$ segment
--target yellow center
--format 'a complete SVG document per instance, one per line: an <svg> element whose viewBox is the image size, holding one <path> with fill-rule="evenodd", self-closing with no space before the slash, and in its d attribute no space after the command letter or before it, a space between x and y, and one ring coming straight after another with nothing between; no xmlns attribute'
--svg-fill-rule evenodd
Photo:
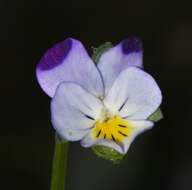
<svg viewBox="0 0 192 190"><path fill-rule="evenodd" d="M133 128L132 124L119 116L114 116L110 118L108 118L105 120L101 120L96 122L95 126L92 130L92 136L93 138L104 139L113 140L113 141L118 143L122 142L124 138L128 137L132 134Z"/></svg>

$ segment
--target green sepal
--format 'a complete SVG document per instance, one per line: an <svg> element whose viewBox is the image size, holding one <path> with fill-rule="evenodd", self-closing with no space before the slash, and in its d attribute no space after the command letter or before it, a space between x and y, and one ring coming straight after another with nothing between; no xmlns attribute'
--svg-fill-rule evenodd
<svg viewBox="0 0 192 190"><path fill-rule="evenodd" d="M121 154L114 150L114 149L104 146L98 145L93 147L92 148L93 152L99 157L106 160L110 161L114 164L118 164L124 159L125 155L126 154Z"/></svg>
<svg viewBox="0 0 192 190"><path fill-rule="evenodd" d="M153 122L157 122L161 120L162 118L163 120L163 114L160 108L158 108L155 112L148 117L148 121L149 120Z"/></svg>
<svg viewBox="0 0 192 190"><path fill-rule="evenodd" d="M96 48L94 47L93 46L93 50L92 59L96 62L94 63L98 63L100 58L102 54L114 46L112 44L111 42L105 42L105 43Z"/></svg>

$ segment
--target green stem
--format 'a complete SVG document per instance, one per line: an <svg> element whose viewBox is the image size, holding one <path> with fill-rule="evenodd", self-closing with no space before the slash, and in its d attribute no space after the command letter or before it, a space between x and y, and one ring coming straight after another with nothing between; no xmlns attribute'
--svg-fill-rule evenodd
<svg viewBox="0 0 192 190"><path fill-rule="evenodd" d="M56 134L55 143L55 149L53 161L52 172L51 186L51 190L63 190L65 189L67 165L68 151L69 147L69 144L70 143L61 141L61 140Z"/></svg>

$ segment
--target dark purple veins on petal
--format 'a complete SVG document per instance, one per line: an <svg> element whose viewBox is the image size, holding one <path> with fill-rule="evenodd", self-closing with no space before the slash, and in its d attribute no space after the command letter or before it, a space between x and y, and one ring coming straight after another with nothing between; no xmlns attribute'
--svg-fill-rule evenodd
<svg viewBox="0 0 192 190"><path fill-rule="evenodd" d="M94 118L88 115L84 114L88 119L94 120Z"/></svg>
<svg viewBox="0 0 192 190"><path fill-rule="evenodd" d="M39 69L44 70L49 70L61 64L63 61L67 56L71 49L72 45L72 40L69 38L61 42L56 44L46 52L40 61L38 65Z"/></svg>
<svg viewBox="0 0 192 190"><path fill-rule="evenodd" d="M135 37L132 37L127 39L123 41L122 42L122 50L124 54L128 54L130 53L142 51L142 42L139 38Z"/></svg>

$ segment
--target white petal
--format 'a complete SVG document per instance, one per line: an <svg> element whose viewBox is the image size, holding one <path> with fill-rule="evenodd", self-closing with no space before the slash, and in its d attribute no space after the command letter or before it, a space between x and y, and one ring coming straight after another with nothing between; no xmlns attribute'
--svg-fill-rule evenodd
<svg viewBox="0 0 192 190"><path fill-rule="evenodd" d="M145 121L130 121L129 119L129 124L130 122L132 126L134 126L133 134L129 137L127 137L123 140L122 145L122 151L125 155L128 150L131 144L136 137L140 134L147 130L151 129L153 126L154 125L153 122L144 120Z"/></svg>
<svg viewBox="0 0 192 190"><path fill-rule="evenodd" d="M127 67L132 66L142 67L143 55L142 46L142 42L139 38L133 37L132 37L122 41L114 47L110 49L101 55L99 62L98 67L101 72L104 81L105 89L105 94L106 94L113 84L113 83L120 73L127 68Z"/></svg>
<svg viewBox="0 0 192 190"><path fill-rule="evenodd" d="M134 126L134 130L132 135L130 137L126 137L123 141L122 143L117 143L111 140L103 139L95 139L91 137L91 132L88 133L81 141L81 145L84 147L90 147L95 145L99 145L108 147L113 149L122 154L126 154L131 144L136 137L137 136L141 133L152 128L153 124L153 122L147 121L146 120L142 121L130 121L129 119L129 123L133 126Z"/></svg>
<svg viewBox="0 0 192 190"><path fill-rule="evenodd" d="M52 99L51 106L52 123L57 132L65 139L70 141L74 141L82 139L93 126L95 122L95 121L99 116L103 105L102 105L101 101L92 95L90 94L80 86L74 83L68 82L64 82L59 85L59 86L56 91L54 98Z"/></svg>
<svg viewBox="0 0 192 190"><path fill-rule="evenodd" d="M153 78L148 74L140 69L135 67L129 67L121 73L117 79L115 81L112 87L106 97L104 101L104 103L109 110L115 113L119 112L122 117L126 117L130 119L134 119L139 120L148 118L159 106L162 100L162 97L161 92L157 84Z"/></svg>

